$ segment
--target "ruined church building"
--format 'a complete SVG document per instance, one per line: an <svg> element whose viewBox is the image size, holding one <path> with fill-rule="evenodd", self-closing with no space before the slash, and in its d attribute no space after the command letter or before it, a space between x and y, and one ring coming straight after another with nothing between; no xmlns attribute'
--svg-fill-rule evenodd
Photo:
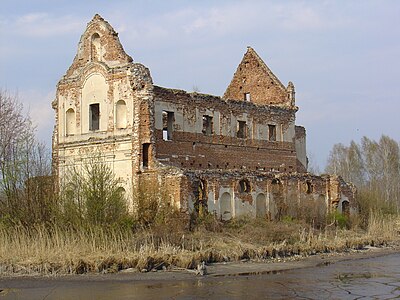
<svg viewBox="0 0 400 300"><path fill-rule="evenodd" d="M306 134L304 127L295 125L295 119L298 108L295 104L295 87L290 81L286 88L253 49L249 47L238 67L231 82L222 97L162 87L153 84L149 69L133 60L124 50L114 29L98 14L89 23L78 44L78 50L72 64L57 85L56 99L52 102L56 121L53 136L53 171L59 185L63 184L68 168L81 165L89 158L99 154L119 179L133 211L136 205L131 201L133 192L140 185L155 179L169 196L171 203L184 212L191 212L203 208L224 220L243 215L275 219L287 215L296 216L299 205L311 203L311 208L326 212L332 208L347 213L356 210L353 186L344 182L340 177L329 175L318 176L307 173Z"/></svg>

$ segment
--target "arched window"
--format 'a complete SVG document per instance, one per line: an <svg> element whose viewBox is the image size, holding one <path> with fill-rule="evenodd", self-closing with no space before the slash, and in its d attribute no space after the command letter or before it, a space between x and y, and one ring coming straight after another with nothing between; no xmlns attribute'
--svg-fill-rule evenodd
<svg viewBox="0 0 400 300"><path fill-rule="evenodd" d="M274 178L273 180L272 178L271 184L273 185L277 185L281 184L280 180L276 178Z"/></svg>
<svg viewBox="0 0 400 300"><path fill-rule="evenodd" d="M122 197L123 198L127 197L126 196L126 190L122 187L118 187L117 190L118 195Z"/></svg>
<svg viewBox="0 0 400 300"><path fill-rule="evenodd" d="M116 104L116 113L115 111L116 117L116 128L121 129L126 128L127 124L127 111L126 104L124 100L119 100Z"/></svg>
<svg viewBox="0 0 400 300"><path fill-rule="evenodd" d="M100 37L98 33L94 33L92 36L91 41L91 55L92 61L97 61L101 60L101 52Z"/></svg>
<svg viewBox="0 0 400 300"><path fill-rule="evenodd" d="M249 193L251 191L250 186L250 184L248 180L247 179L243 179L239 181L238 191L241 193Z"/></svg>
<svg viewBox="0 0 400 300"><path fill-rule="evenodd" d="M76 124L75 113L74 109L70 108L66 111L66 135L71 135L75 134Z"/></svg>

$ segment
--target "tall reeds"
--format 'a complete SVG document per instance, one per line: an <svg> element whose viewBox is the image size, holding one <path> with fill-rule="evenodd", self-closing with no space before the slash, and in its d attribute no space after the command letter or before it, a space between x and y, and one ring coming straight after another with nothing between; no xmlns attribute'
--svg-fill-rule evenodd
<svg viewBox="0 0 400 300"><path fill-rule="evenodd" d="M155 269L180 267L181 268L193 268L201 261L211 262L234 261L245 259L269 259L298 255L306 255L350 249L359 249L368 244L379 245L390 243L398 238L399 219L394 217L390 219L371 214L370 225L366 231L339 229L314 230L308 225L300 222L286 223L277 223L264 220L247 220L243 222L234 221L229 224L221 225L218 231L211 232L203 228L192 231L164 231L157 228L143 229L135 231L118 228L104 228L97 226L78 230L54 225L50 226L38 225L29 228L22 226L7 228L0 228L0 274L16 275L39 274L55 275L60 274L78 274L88 272L116 272L123 269L130 268L149 271Z"/></svg>

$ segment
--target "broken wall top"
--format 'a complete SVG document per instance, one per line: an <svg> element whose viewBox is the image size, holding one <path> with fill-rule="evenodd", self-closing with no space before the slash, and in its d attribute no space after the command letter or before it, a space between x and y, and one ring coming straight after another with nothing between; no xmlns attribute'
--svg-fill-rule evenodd
<svg viewBox="0 0 400 300"><path fill-rule="evenodd" d="M108 22L103 19L100 15L96 14L88 24L85 31L81 37L78 46L78 50L72 64L64 77L74 77L79 74L82 69L90 62L95 62L102 63L109 67L121 66L128 63L131 63L133 60L130 56L126 54L118 37L118 34Z"/></svg>
<svg viewBox="0 0 400 300"><path fill-rule="evenodd" d="M305 138L306 136L306 129L302 126L300 126L296 125L295 128L295 137L296 139Z"/></svg>
<svg viewBox="0 0 400 300"><path fill-rule="evenodd" d="M294 100L294 87L293 83L289 82L287 89L272 72L255 51L249 46L244 56L235 73L233 78L223 96L224 99L232 99L236 100L249 101L259 105L270 105L293 106L295 105Z"/></svg>

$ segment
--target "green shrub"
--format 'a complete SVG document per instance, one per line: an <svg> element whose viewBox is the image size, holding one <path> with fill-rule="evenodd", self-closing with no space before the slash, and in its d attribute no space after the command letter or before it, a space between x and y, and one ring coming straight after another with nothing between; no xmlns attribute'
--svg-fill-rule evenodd
<svg viewBox="0 0 400 300"><path fill-rule="evenodd" d="M69 171L66 184L63 186L61 195L62 203L62 217L65 222L76 225L129 226L132 222L129 218L127 203L124 195L124 191L121 187L120 183L115 177L110 167L102 160L97 156L81 166L73 168Z"/></svg>
<svg viewBox="0 0 400 300"><path fill-rule="evenodd" d="M329 213L327 220L332 223L333 222L341 229L349 228L349 218L345 215L336 211Z"/></svg>

